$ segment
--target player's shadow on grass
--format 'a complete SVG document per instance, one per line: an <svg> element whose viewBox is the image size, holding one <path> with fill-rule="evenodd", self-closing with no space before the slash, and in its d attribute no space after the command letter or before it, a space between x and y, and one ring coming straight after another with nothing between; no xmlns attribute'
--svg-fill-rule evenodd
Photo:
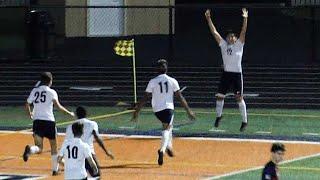
<svg viewBox="0 0 320 180"><path fill-rule="evenodd" d="M129 164L123 164L119 165L103 166L99 168L104 169L126 169L126 168L130 169L134 168L132 169L148 169L159 168L160 166L158 164L154 163L155 164L151 163L133 163Z"/></svg>

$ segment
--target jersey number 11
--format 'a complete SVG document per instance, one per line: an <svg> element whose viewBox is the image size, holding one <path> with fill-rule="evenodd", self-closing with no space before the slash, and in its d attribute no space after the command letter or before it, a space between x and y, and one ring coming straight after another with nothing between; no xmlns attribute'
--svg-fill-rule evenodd
<svg viewBox="0 0 320 180"><path fill-rule="evenodd" d="M168 82L163 82L165 83L162 82L157 83L159 84L160 88L160 92L163 93L163 85L161 84L164 84L166 89L166 93L168 93Z"/></svg>

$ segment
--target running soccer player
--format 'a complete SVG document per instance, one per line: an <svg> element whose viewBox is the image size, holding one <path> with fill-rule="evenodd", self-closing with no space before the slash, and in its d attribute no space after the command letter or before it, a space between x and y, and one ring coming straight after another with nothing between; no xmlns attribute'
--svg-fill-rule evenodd
<svg viewBox="0 0 320 180"><path fill-rule="evenodd" d="M158 164L161 165L163 164L163 157L165 151L170 157L174 156L172 148L172 133L174 113L174 105L173 101L174 95L178 98L188 114L189 118L194 121L195 115L189 107L186 100L181 94L179 85L176 79L171 77L166 74L168 68L167 61L163 59L157 60L157 68L158 76L150 80L147 86L144 97L137 104L134 109L133 120L137 120L138 115L141 109L148 99L152 96L152 107L156 117L162 122L163 129L162 132L162 140L161 147L158 151Z"/></svg>
<svg viewBox="0 0 320 180"><path fill-rule="evenodd" d="M262 180L278 180L279 178L278 162L279 164L283 159L284 154L285 150L285 146L281 143L273 143L271 149L271 159L265 166L262 173Z"/></svg>
<svg viewBox="0 0 320 180"><path fill-rule="evenodd" d="M86 160L85 165L85 166L89 173L92 177L99 177L100 175L100 167L96 157L93 144L93 140L95 139L99 146L103 149L107 156L108 156L112 159L114 159L114 157L112 153L106 148L102 139L99 134L98 128L98 124L94 121L92 121L86 118L87 114L87 112L85 108L81 106L78 106L76 110L76 114L78 118L79 119L74 122L83 124L84 127L83 134L81 137L82 141L88 144L90 148L93 159L95 162L98 168L98 173L94 174L92 169L88 162ZM66 141L73 138L72 127L72 125L69 125L66 130L66 136L65 141Z"/></svg>
<svg viewBox="0 0 320 180"><path fill-rule="evenodd" d="M236 100L239 106L239 108L242 118L242 123L240 129L241 133L246 129L248 122L247 117L246 106L245 102L243 98L243 79L241 62L242 62L243 49L245 41L246 30L247 30L248 13L247 9L244 8L242 9L243 23L239 39L234 32L228 32L225 41L216 29L213 23L211 18L211 14L210 10L206 10L205 14L210 30L221 49L222 56L224 68L216 96L216 120L214 126L218 127L222 118L222 114L224 102L225 97L227 92L232 91L235 95Z"/></svg>
<svg viewBox="0 0 320 180"><path fill-rule="evenodd" d="M57 155L57 147L56 134L57 136L55 120L53 112L53 103L59 109L63 112L70 115L70 116L74 116L74 113L69 111L60 104L58 98L57 92L49 87L51 87L53 78L51 72L45 72L41 74L41 81L39 85L32 90L29 96L25 105L27 112L29 116L33 121L33 130L34 146L26 145L25 150L23 154L23 160L26 162L31 154L38 154L42 152L43 148L43 138L45 137L49 139L50 144L51 148L52 168L52 175L56 175L58 170ZM33 104L33 110L31 111L30 104Z"/></svg>
<svg viewBox="0 0 320 180"><path fill-rule="evenodd" d="M91 155L91 150L88 144L83 142L81 139L81 137L83 133L83 126L84 125L79 122L77 122L72 125L72 133L73 131L74 138L70 139L67 140L69 141L64 141L59 153L58 160L59 164L61 162L63 157L64 157L65 161L65 168L64 172L65 174L64 178L67 179L87 179L87 174L85 166L86 162L91 166L92 172L95 176L98 172L98 168L96 164Z"/></svg>

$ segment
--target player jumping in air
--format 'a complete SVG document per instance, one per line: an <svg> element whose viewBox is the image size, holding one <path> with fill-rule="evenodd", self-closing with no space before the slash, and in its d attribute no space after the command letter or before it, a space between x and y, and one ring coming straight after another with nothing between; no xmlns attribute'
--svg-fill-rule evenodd
<svg viewBox="0 0 320 180"><path fill-rule="evenodd" d="M138 115L141 109L148 99L152 96L152 107L156 117L161 121L163 126L161 147L158 151L158 164L161 165L163 164L163 157L165 151L170 157L174 157L172 146L172 133L174 113L174 106L173 99L175 95L178 98L188 114L189 118L194 121L195 115L189 107L186 101L180 92L180 88L177 80L171 77L166 74L168 68L167 61L163 59L158 60L156 65L158 76L150 80L147 86L144 97L137 104L133 116L133 120L137 120Z"/></svg>
<svg viewBox="0 0 320 180"><path fill-rule="evenodd" d="M241 63L242 61L243 49L245 41L245 36L247 28L248 14L248 9L242 8L243 23L239 39L234 32L228 32L225 41L221 36L215 27L213 23L211 18L211 14L210 10L206 10L205 14L210 30L221 49L222 56L224 68L216 96L216 120L214 126L218 127L222 118L222 114L224 103L224 99L227 92L232 91L235 95L236 100L239 106L239 108L242 118L242 123L240 129L241 132L244 131L247 126L248 122L247 117L246 106L245 102L243 98L243 82L242 67Z"/></svg>

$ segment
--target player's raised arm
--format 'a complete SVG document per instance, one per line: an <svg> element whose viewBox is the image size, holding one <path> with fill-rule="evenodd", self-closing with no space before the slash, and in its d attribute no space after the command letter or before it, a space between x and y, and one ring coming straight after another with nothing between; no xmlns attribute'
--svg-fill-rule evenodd
<svg viewBox="0 0 320 180"><path fill-rule="evenodd" d="M93 133L95 139L99 146L103 149L107 156L108 156L112 159L114 159L114 157L111 151L107 150L107 149L104 144L103 140L101 138L96 132L96 131L91 132Z"/></svg>
<svg viewBox="0 0 320 180"><path fill-rule="evenodd" d="M188 115L190 119L191 120L195 120L195 115L188 105L187 101L185 99L181 93L179 89L178 91L175 92L175 96L178 98L181 103L181 104L185 109L188 114Z"/></svg>
<svg viewBox="0 0 320 180"><path fill-rule="evenodd" d="M220 43L222 39L221 35L219 33L213 23L211 17L211 12L208 8L205 13L205 16L209 27L211 32L213 35L217 43L220 44Z"/></svg>
<svg viewBox="0 0 320 180"><path fill-rule="evenodd" d="M242 11L243 21L242 28L240 33L240 37L239 38L242 43L245 43L245 37L247 29L248 14L248 10L245 8L243 8Z"/></svg>
<svg viewBox="0 0 320 180"><path fill-rule="evenodd" d="M53 102L56 107L63 112L70 115L70 116L74 117L75 116L74 112L71 112L66 109L66 108L61 105L58 99L54 99Z"/></svg>
<svg viewBox="0 0 320 180"><path fill-rule="evenodd" d="M140 111L145 104L150 98L152 95L151 93L147 92L145 92L144 97L138 102L134 108L135 111L134 111L132 120L135 121L137 121L137 117L138 117Z"/></svg>

